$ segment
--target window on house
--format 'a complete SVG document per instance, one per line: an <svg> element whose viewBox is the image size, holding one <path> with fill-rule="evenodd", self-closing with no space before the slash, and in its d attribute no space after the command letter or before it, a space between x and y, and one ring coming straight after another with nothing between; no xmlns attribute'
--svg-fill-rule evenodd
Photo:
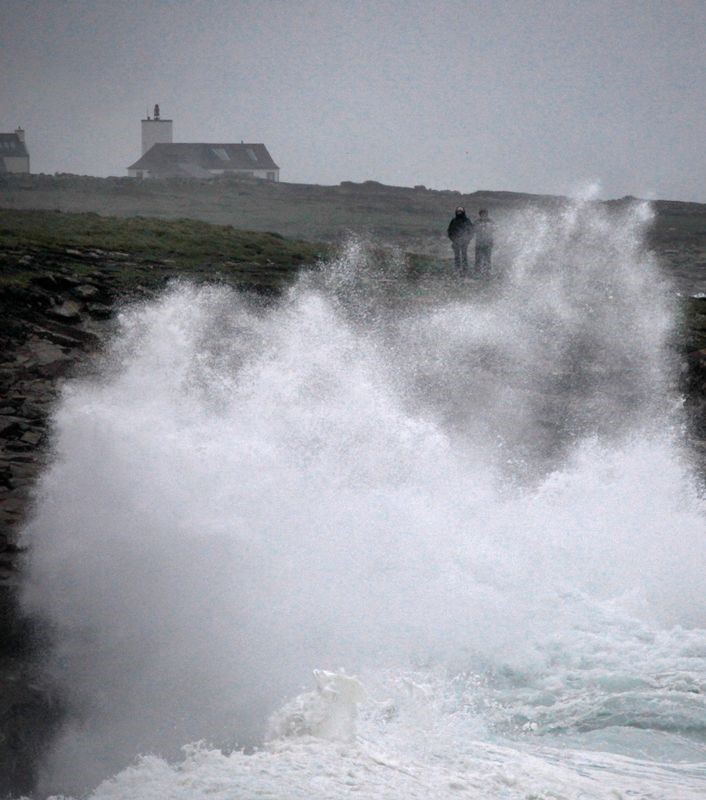
<svg viewBox="0 0 706 800"><path fill-rule="evenodd" d="M211 148L212 152L222 161L229 161L230 157L224 148Z"/></svg>
<svg viewBox="0 0 706 800"><path fill-rule="evenodd" d="M246 148L246 151L249 157L253 162L257 162L258 160L257 156L254 151L250 148Z"/></svg>
<svg viewBox="0 0 706 800"><path fill-rule="evenodd" d="M275 179L275 173L273 172L267 172L267 180L272 181L276 180Z"/></svg>

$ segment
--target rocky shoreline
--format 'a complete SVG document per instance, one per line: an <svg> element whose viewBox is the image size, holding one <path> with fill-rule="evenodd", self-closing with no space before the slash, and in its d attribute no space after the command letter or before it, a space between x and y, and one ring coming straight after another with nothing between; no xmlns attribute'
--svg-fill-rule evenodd
<svg viewBox="0 0 706 800"><path fill-rule="evenodd" d="M109 276L100 271L79 275L60 261L60 254L49 254L35 277L30 278L26 286L11 285L0 288L0 312L3 321L0 330L0 497L0 546L4 546L3 553L13 555L21 549L17 532L26 512L29 493L37 471L42 465L48 419L62 378L75 371L89 355L99 349L111 316L115 290ZM6 556L0 569L0 580L13 583L16 571L13 558ZM76 259L93 257L90 251L84 254L74 250L64 254L74 263ZM25 252L21 259L37 258Z"/></svg>
<svg viewBox="0 0 706 800"><path fill-rule="evenodd" d="M116 303L152 295L180 271L165 260L140 259L123 252L83 248L44 248L30 247L0 247L0 267L5 275L22 274L22 279L0 283L0 797L32 792L38 764L61 716L60 704L36 669L44 633L36 628L36 623L23 617L17 603L25 545L20 534L31 510L32 490L39 473L50 457L49 432L52 411L64 379L85 373L109 335ZM261 282L254 265L244 265L231 276L234 284L271 295L273 288L273 268L260 270ZM298 265L276 268L285 276L296 271Z"/></svg>
<svg viewBox="0 0 706 800"><path fill-rule="evenodd" d="M79 275L66 262L98 263L104 254L73 252L4 252L2 256L38 273L25 284L0 287L0 488L0 796L30 792L42 754L60 717L60 704L36 672L35 659L42 633L18 611L17 597L24 546L19 532L31 509L31 490L48 456L47 435L51 412L63 378L78 371L100 347L109 324L115 292L110 279L102 270Z"/></svg>

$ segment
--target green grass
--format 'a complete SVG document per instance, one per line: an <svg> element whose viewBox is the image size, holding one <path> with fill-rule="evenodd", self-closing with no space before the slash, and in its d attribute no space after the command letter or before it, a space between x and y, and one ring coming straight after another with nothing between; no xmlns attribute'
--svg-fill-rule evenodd
<svg viewBox="0 0 706 800"><path fill-rule="evenodd" d="M110 277L116 291L130 295L137 286L158 288L171 278L186 277L196 280L223 280L243 286L279 291L292 283L302 266L315 265L334 251L331 245L287 239L278 233L238 230L229 225L217 225L191 219L168 220L151 217L107 217L92 213L68 213L56 211L0 209L0 288L25 290L38 274L59 270L90 279L97 272ZM424 277L443 282L452 274L451 261L407 252L402 272L377 272L380 284L376 290L388 296L389 302L421 301L428 290ZM680 325L682 346L687 350L706 348L706 300L691 298L684 301ZM663 222L665 227L691 230L698 237L700 214L684 214L682 220L670 213ZM370 253L383 269L390 256L383 248L375 247ZM452 293L459 289L453 281L447 289Z"/></svg>
<svg viewBox="0 0 706 800"><path fill-rule="evenodd" d="M83 248L123 252L139 258L158 260L167 259L182 267L197 266L212 262L229 262L284 266L313 263L327 252L326 246L316 243L286 240L280 235L272 233L234 230L231 226L210 224L190 219L166 220L142 217L120 218L104 217L92 212L76 214L46 211L24 211L0 209L0 248L36 247L47 249Z"/></svg>
<svg viewBox="0 0 706 800"><path fill-rule="evenodd" d="M415 250L419 242L445 241L445 230L454 207L464 202L473 214L481 204L493 210L522 207L529 202L552 203L557 201L508 193L477 193L465 195L452 191L417 190L407 187L390 187L373 182L327 186L279 183L225 177L208 181L177 179L140 181L129 178L96 178L76 176L31 175L27 176L0 176L0 206L21 209L45 208L73 212L95 211L103 215L159 217L169 219L189 218L251 230L274 231L289 237L323 241L337 241L345 230L351 230Z"/></svg>
<svg viewBox="0 0 706 800"><path fill-rule="evenodd" d="M289 240L277 233L237 230L227 225L215 225L192 219L169 220L141 217L107 217L92 213L67 213L53 211L0 209L0 286L24 287L41 271L68 270L80 277L99 271L109 276L125 292L136 286L156 286L173 277L187 277L197 280L225 280L242 285L279 290L292 282L301 267L317 264L329 252L329 246L320 243Z"/></svg>
<svg viewBox="0 0 706 800"><path fill-rule="evenodd" d="M445 231L454 207L463 203L474 217L479 207L486 207L498 221L522 208L553 210L561 207L563 198L508 192L480 191L468 194L447 190L386 186L370 180L361 184L344 182L336 186L293 184L224 177L212 180L169 179L140 181L126 177L100 178L66 175L0 176L0 207L19 209L45 209L76 213L94 211L106 217L168 219L186 227L185 217L222 226L228 247L228 226L249 231L274 232L293 239L336 242L348 231L354 231L386 245L399 246L406 250L440 257L447 246ZM654 202L655 220L649 235L650 246L666 253L666 259L679 263L686 248L692 253L706 253L706 205L666 201ZM136 221L134 247L156 244L170 258L166 242L139 230L140 222ZM196 257L223 257L209 245L205 253L195 252ZM176 253L190 250L188 243L172 248ZM199 239L198 230L189 230L189 235ZM619 208L624 199L609 202ZM209 233L205 239L220 238L214 233ZM669 254L679 248L679 255Z"/></svg>

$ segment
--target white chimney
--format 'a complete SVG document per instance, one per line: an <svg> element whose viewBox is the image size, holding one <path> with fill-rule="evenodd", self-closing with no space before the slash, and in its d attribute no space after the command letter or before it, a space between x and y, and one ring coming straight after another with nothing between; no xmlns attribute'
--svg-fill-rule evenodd
<svg viewBox="0 0 706 800"><path fill-rule="evenodd" d="M154 145L160 143L173 143L173 121L160 118L159 106L155 105L153 119L148 114L146 119L141 120L142 148L142 156Z"/></svg>
<svg viewBox="0 0 706 800"><path fill-rule="evenodd" d="M18 127L15 131L15 133L18 137L21 142L25 142L25 130L20 127Z"/></svg>

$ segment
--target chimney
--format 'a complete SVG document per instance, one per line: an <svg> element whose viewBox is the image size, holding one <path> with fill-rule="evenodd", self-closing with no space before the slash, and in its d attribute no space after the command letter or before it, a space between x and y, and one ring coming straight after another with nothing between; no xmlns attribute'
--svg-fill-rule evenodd
<svg viewBox="0 0 706 800"><path fill-rule="evenodd" d="M20 127L18 127L15 131L15 133L18 137L20 141L24 143L25 141L25 130Z"/></svg>
<svg viewBox="0 0 706 800"><path fill-rule="evenodd" d="M154 105L154 118L150 119L149 113L141 122L142 156L154 145L161 143L173 143L172 119L167 120L160 117L160 113L159 104Z"/></svg>

